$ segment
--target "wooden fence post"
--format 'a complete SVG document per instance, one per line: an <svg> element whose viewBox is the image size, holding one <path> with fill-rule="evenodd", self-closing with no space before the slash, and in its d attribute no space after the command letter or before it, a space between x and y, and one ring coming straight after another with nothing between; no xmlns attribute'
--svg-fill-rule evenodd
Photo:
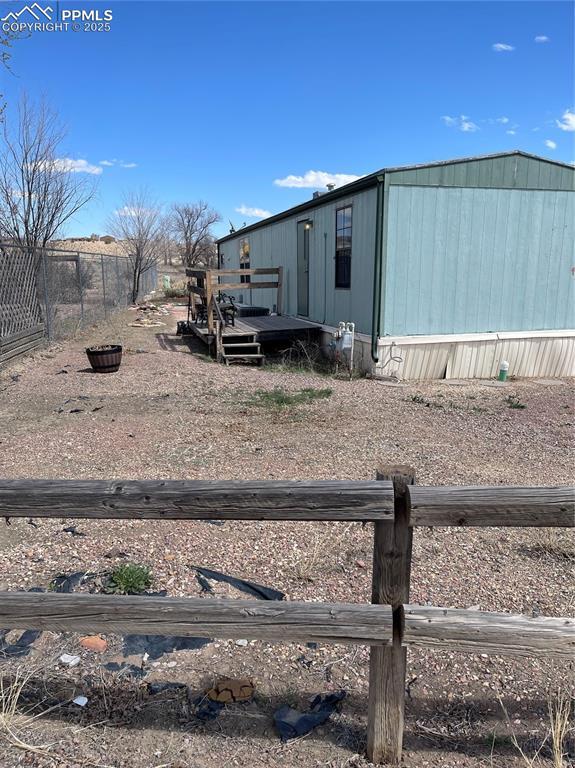
<svg viewBox="0 0 575 768"><path fill-rule="evenodd" d="M212 272L211 270L206 270L205 283L205 293L207 312L207 327L209 335L214 333L214 328L213 309L211 305L213 293Z"/></svg>
<svg viewBox="0 0 575 768"><path fill-rule="evenodd" d="M370 650L369 698L368 711L367 756L372 763L400 764L403 738L406 662L406 648L402 646L404 627L404 604L409 602L412 532L409 526L409 508L406 491L407 486L415 483L414 470L409 466L400 466L381 467L377 473L377 480L392 480L394 484L394 522L375 521L374 526L374 543L372 589L372 603L392 605L393 614L393 640L391 646L372 646Z"/></svg>

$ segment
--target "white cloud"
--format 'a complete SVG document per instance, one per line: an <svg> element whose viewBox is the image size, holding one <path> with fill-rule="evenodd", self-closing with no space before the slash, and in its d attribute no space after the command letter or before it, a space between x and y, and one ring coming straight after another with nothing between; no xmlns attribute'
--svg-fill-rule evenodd
<svg viewBox="0 0 575 768"><path fill-rule="evenodd" d="M455 117L445 115L441 117L441 119L447 127L453 127L463 132L474 132L480 130L479 126L470 120L468 116L462 115Z"/></svg>
<svg viewBox="0 0 575 768"><path fill-rule="evenodd" d="M269 211L260 208L247 206L244 203L240 206L235 208L236 212L251 218L259 218L261 219L266 218L272 215Z"/></svg>
<svg viewBox="0 0 575 768"><path fill-rule="evenodd" d="M464 132L474 132L479 130L479 126L467 119L462 119L460 126L460 130Z"/></svg>
<svg viewBox="0 0 575 768"><path fill-rule="evenodd" d="M506 134L511 135L516 135L516 130L512 129L510 129L506 131Z"/></svg>
<svg viewBox="0 0 575 768"><path fill-rule="evenodd" d="M509 123L509 118L505 116L501 116L503 117L496 118L496 122L501 124L505 124Z"/></svg>
<svg viewBox="0 0 575 768"><path fill-rule="evenodd" d="M535 43L546 43L550 41L549 37L545 35L539 35L534 38Z"/></svg>
<svg viewBox="0 0 575 768"><path fill-rule="evenodd" d="M545 146L552 150L556 149L557 145L556 142L553 141L549 139L548 139L544 141L545 145Z"/></svg>
<svg viewBox="0 0 575 768"><path fill-rule="evenodd" d="M111 160L103 160L98 163L102 166L110 167L117 166L128 169L137 167L137 164L133 162L126 162L123 160L119 160L115 158Z"/></svg>
<svg viewBox="0 0 575 768"><path fill-rule="evenodd" d="M124 206L121 208L116 210L115 213L116 215L126 217L135 217L140 213L140 209L134 207Z"/></svg>
<svg viewBox="0 0 575 768"><path fill-rule="evenodd" d="M575 111L568 109L562 114L562 120L556 120L557 126L562 130L571 132L575 130Z"/></svg>
<svg viewBox="0 0 575 768"><path fill-rule="evenodd" d="M54 159L54 167L60 171L74 173L85 173L95 175L100 175L102 172L102 168L98 166L89 163L83 159L61 158Z"/></svg>
<svg viewBox="0 0 575 768"><path fill-rule="evenodd" d="M337 173L335 174L322 171L315 171L311 170L306 172L303 176L291 175L281 179L274 179L275 186L294 188L324 188L329 184L333 184L337 187L355 181L362 177L357 175Z"/></svg>
<svg viewBox="0 0 575 768"><path fill-rule="evenodd" d="M515 50L515 47L509 44L505 43L496 43L492 45L492 49L497 52L509 52Z"/></svg>

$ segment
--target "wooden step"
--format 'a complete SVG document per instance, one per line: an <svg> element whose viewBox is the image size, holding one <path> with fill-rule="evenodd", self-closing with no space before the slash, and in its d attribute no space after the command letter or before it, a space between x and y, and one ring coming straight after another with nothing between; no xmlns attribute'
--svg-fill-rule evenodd
<svg viewBox="0 0 575 768"><path fill-rule="evenodd" d="M249 353L245 354L230 354L224 353L224 357L228 359L260 359L264 358L264 355L260 353L254 354Z"/></svg>
<svg viewBox="0 0 575 768"><path fill-rule="evenodd" d="M261 351L261 346L258 342L246 343L237 343L231 344L227 342L223 344L223 350L225 354L259 354Z"/></svg>
<svg viewBox="0 0 575 768"><path fill-rule="evenodd" d="M222 357L226 365L230 365L230 362L250 361L251 362L256 361L262 366L266 356L260 353L235 354L232 354L224 353Z"/></svg>

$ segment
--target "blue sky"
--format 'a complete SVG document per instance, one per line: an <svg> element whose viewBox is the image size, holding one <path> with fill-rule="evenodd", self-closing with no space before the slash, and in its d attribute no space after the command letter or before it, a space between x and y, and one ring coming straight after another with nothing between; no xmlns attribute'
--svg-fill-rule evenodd
<svg viewBox="0 0 575 768"><path fill-rule="evenodd" d="M104 234L107 216L120 205L123 193L146 186L160 203L206 199L225 218L217 233L226 233L228 218L238 225L258 221L251 208L274 213L305 200L332 175L362 175L382 167L518 149L568 162L575 158L573 3L563 2L324 2L60 2L59 9L112 9L110 32L35 32L13 45L11 74L3 73L1 86L11 110L24 90L35 100L43 96L59 113L69 129L61 154L91 172L98 184L97 198L68 226L67 235ZM21 9L25 2L0 2L1 15Z"/></svg>

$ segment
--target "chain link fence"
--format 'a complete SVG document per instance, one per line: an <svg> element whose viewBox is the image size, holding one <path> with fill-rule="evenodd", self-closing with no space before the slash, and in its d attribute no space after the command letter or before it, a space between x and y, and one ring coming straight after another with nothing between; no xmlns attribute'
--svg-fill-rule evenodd
<svg viewBox="0 0 575 768"><path fill-rule="evenodd" d="M10 244L0 244L0 344L7 345L15 337L25 337L27 331L38 333L38 328L43 326L43 335L50 340L60 340L71 336L80 328L100 322L116 311L126 308L131 302L132 273L128 257L45 248L41 249L21 247ZM153 267L142 275L140 285L140 297L157 288L157 268Z"/></svg>

